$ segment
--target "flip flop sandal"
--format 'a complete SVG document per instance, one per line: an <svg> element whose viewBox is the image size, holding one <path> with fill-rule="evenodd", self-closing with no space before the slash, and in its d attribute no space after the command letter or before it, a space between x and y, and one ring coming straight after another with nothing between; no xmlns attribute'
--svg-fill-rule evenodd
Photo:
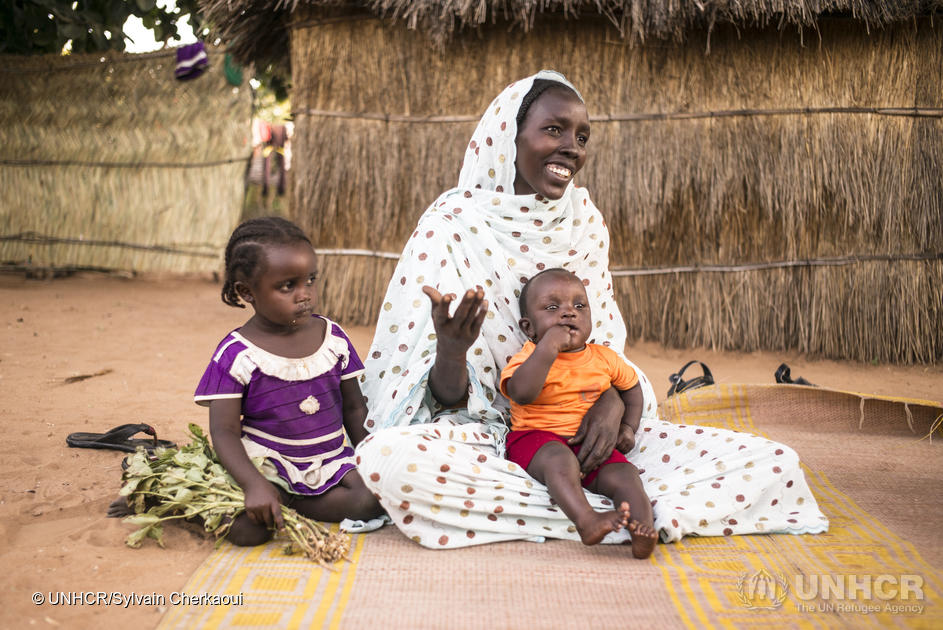
<svg viewBox="0 0 943 630"><path fill-rule="evenodd" d="M117 450L127 452L135 452L139 446L150 452L159 447L172 448L176 446L173 442L165 440L158 440L154 428L149 425L141 423L142 424L127 424L118 426L105 433L87 433L79 432L68 435L66 441L69 447ZM139 433L144 433L153 437L150 439L132 439L132 436Z"/></svg>
<svg viewBox="0 0 943 630"><path fill-rule="evenodd" d="M155 462L159 459L153 449L149 449L145 447L147 454L147 461L150 463ZM128 455L121 459L121 467L122 471L126 471L130 466L130 460L133 455Z"/></svg>
<svg viewBox="0 0 943 630"><path fill-rule="evenodd" d="M789 366L783 362L774 373L775 383L786 384L795 384L815 387L815 385L801 377L791 378L791 372Z"/></svg>
<svg viewBox="0 0 943 630"><path fill-rule="evenodd" d="M676 373L670 375L668 380L672 383L668 391L667 396L668 397L693 389L714 384L714 380L711 372L707 366L701 362L696 360L692 360L687 363ZM682 377L685 370L695 363L699 364L704 374L684 381Z"/></svg>

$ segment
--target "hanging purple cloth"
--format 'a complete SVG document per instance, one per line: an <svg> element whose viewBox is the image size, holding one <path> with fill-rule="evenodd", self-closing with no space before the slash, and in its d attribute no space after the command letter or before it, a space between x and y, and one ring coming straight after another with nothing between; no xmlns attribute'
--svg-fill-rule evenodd
<svg viewBox="0 0 943 630"><path fill-rule="evenodd" d="M177 48L176 59L175 77L179 80L186 80L194 78L198 76L204 72L208 66L208 59L203 42L198 42Z"/></svg>

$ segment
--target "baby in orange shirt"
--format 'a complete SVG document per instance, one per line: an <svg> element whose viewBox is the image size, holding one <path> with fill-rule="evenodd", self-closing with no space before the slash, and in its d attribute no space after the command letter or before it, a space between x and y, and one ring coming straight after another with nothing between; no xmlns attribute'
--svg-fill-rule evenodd
<svg viewBox="0 0 943 630"><path fill-rule="evenodd" d="M569 271L557 268L543 271L530 278L520 295L521 329L530 339L501 372L500 391L511 401L512 427L506 442L506 457L524 468L533 477L548 487L550 495L575 525L583 543L589 545L599 543L607 533L628 527L631 535L633 555L638 558L649 558L656 542L651 503L643 488L638 469L617 449L597 468L583 475L577 455L581 445L570 445L567 440L576 434L583 417L600 395L611 386L619 391L625 405L617 446L627 452L633 448L641 414L643 398L635 371L607 346L586 343L592 330L589 302L582 281ZM585 498L584 488L611 498L618 508L605 512L596 512Z"/></svg>

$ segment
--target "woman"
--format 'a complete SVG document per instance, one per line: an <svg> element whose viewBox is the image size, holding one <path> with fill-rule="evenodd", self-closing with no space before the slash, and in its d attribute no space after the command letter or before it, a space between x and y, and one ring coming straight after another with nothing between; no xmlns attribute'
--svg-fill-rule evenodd
<svg viewBox="0 0 943 630"><path fill-rule="evenodd" d="M502 456L508 416L508 402L497 392L500 370L525 341L517 326L519 290L528 277L545 268L564 267L584 279L594 320L592 342L609 345L622 355L626 329L615 302L608 266L609 231L586 190L575 186L572 179L584 164L590 132L587 112L576 89L556 72L544 71L509 86L487 108L467 148L457 187L444 193L426 210L404 250L388 289L362 379L369 410L365 426L372 434L356 449L362 475L402 532L429 548L451 548L506 540L551 538L580 539L572 523L552 504L545 488ZM635 445L627 457L638 466L655 511L655 527L664 542L676 541L686 534L721 535L767 532L818 533L829 526L809 490L793 450L760 437L720 430L681 426L657 420L654 391L636 365L644 394L643 416ZM583 471L597 467L619 439L618 426L624 407L612 389L591 408L573 441L582 444L579 457ZM612 509L607 498L591 494L589 500L595 509ZM626 530L610 534L604 542L625 541ZM457 296L463 296L450 317L449 310Z"/></svg>

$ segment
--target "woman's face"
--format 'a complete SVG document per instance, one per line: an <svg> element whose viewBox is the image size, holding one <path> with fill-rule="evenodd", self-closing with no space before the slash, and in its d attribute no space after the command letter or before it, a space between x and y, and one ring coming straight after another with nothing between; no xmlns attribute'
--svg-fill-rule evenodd
<svg viewBox="0 0 943 630"><path fill-rule="evenodd" d="M590 132L590 124L585 106L573 92L565 88L550 87L529 108L516 137L517 157L515 162L516 174L513 191L518 195L537 194L549 199L559 199L565 191L568 184L586 162L586 147Z"/></svg>

